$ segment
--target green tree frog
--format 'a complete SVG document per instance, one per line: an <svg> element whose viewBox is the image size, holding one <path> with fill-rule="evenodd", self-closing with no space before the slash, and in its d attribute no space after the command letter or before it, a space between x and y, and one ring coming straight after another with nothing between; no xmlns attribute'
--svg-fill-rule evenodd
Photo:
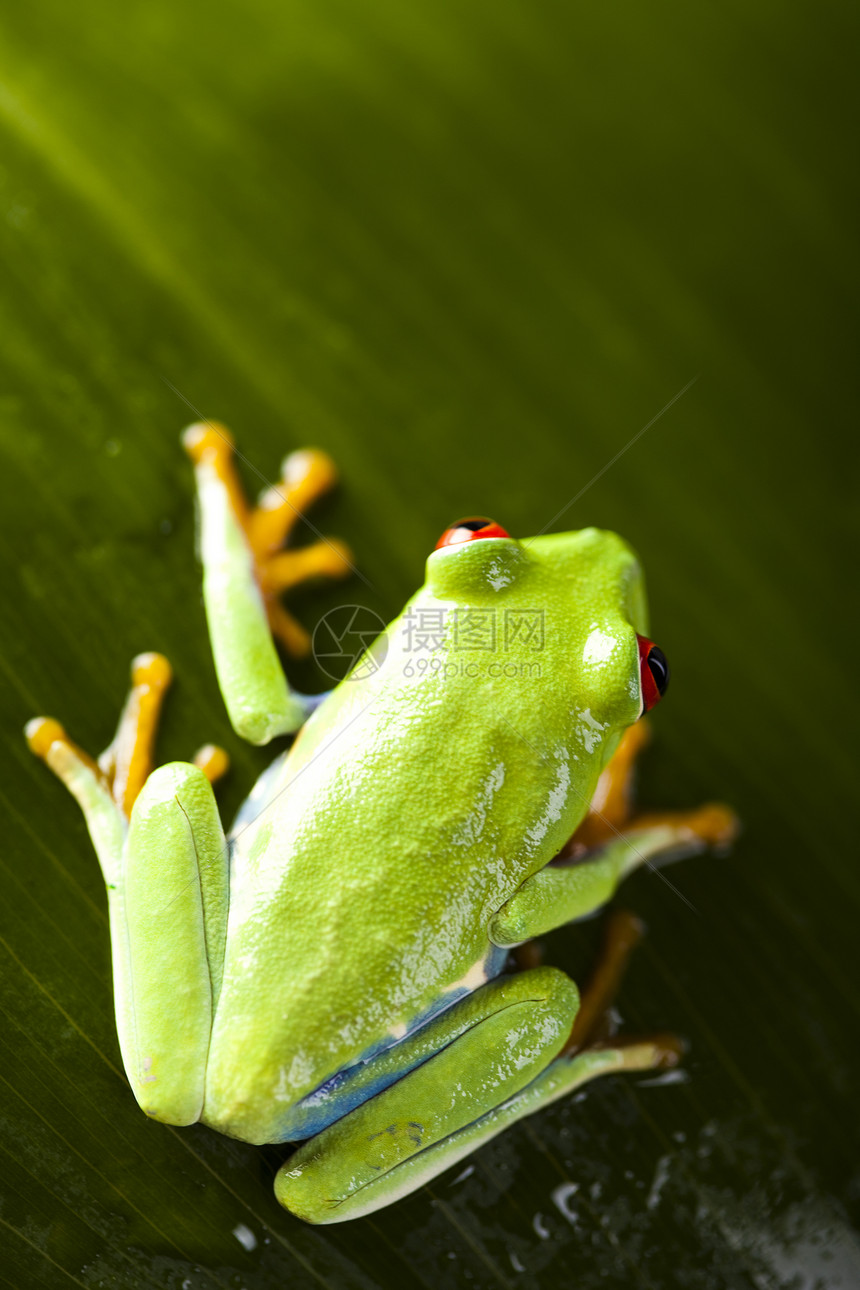
<svg viewBox="0 0 860 1290"><path fill-rule="evenodd" d="M293 744L264 773L225 835L211 785L226 767L226 753L209 745L191 761L152 767L152 745L170 666L160 654L139 655L115 739L97 760L77 748L54 719L36 718L26 727L30 746L65 783L82 807L108 889L118 1039L131 1088L146 1115L175 1126L198 1122L250 1143L301 1142L276 1175L276 1196L295 1216L325 1224L366 1214L418 1188L513 1122L602 1073L670 1064L678 1054L672 1038L625 1039L604 1025L610 984L631 941L630 925L616 922L608 959L582 998L566 974L546 965L517 970L513 951L535 936L600 909L635 866L729 840L736 825L730 809L715 803L695 811L631 817L627 792L633 760L643 738L642 714L660 698L669 675L663 654L647 639L645 592L637 557L618 535L591 529L518 540L490 520L465 520L447 531L427 561L425 583L345 680L323 696L302 696L286 681L274 641L297 654L308 649L308 637L280 602L281 591L308 576L344 574L351 566L347 548L332 540L283 551L292 522L335 477L329 458L308 449L286 458L282 483L251 508L243 497L222 426L190 426L183 438L196 472L206 613L218 680L234 730L255 744L295 733Z"/></svg>

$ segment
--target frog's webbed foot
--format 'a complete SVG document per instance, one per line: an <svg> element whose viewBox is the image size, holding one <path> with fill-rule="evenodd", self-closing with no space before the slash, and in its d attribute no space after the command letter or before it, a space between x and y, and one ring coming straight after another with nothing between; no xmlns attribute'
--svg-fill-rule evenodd
<svg viewBox="0 0 860 1290"><path fill-rule="evenodd" d="M229 754L221 746L210 743L202 746L195 752L192 758L192 764L200 769L211 785L217 782L228 772L230 766Z"/></svg>
<svg viewBox="0 0 860 1290"><path fill-rule="evenodd" d="M83 810L108 887L116 886L121 854L133 805L152 769L155 737L164 696L173 676L169 661L159 653L140 654L132 661L130 690L123 706L114 739L98 757L93 757L72 741L61 724L53 718L37 717L28 722L24 732L32 752L43 760L74 796Z"/></svg>
<svg viewBox="0 0 860 1290"><path fill-rule="evenodd" d="M135 800L153 768L155 740L165 695L172 680L172 669L165 656L155 653L146 653L134 657L131 666L131 687L122 709L114 738L98 759L98 764L116 804L128 819Z"/></svg>
<svg viewBox="0 0 860 1290"><path fill-rule="evenodd" d="M86 802L94 806L111 801L122 819L127 822L135 802L154 767L155 740L165 695L172 679L172 669L166 656L149 651L134 657L131 666L131 685L121 712L115 735L108 746L97 758L93 758L71 740L60 723L52 718L37 717L29 722L25 732L31 750L42 759L79 799L84 792ZM230 765L225 750L210 744L200 749L192 760L212 783L222 776Z"/></svg>
<svg viewBox="0 0 860 1290"><path fill-rule="evenodd" d="M98 759L98 764L109 780L114 799L128 817L143 786L155 767L155 745L164 699L172 679L172 668L166 656L149 651L134 657L131 666L131 685L121 713L114 738ZM224 749L214 744L203 745L194 755L192 761L213 784L229 770L229 757Z"/></svg>
<svg viewBox="0 0 860 1290"><path fill-rule="evenodd" d="M307 630L282 606L282 594L312 579L323 577L343 577L353 569L351 551L341 540L322 537L311 545L289 550L283 549L307 509L336 483L337 471L329 455L315 449L296 450L283 459L280 482L262 492L255 507L248 506L234 467L232 438L220 424L198 423L186 429L182 442L195 464L208 461L222 481L234 516L244 533L253 556L253 571L263 599L270 630L290 656L301 657L308 655L312 642Z"/></svg>

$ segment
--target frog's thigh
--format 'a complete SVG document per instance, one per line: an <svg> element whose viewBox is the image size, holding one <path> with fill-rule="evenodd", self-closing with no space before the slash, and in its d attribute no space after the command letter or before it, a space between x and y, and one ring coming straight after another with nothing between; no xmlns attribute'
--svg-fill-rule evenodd
<svg viewBox="0 0 860 1290"><path fill-rule="evenodd" d="M460 1132L516 1095L548 1065L569 1036L578 1005L578 993L573 982L557 969L541 968L487 984L472 999L485 998L476 1022L420 1066L304 1144L279 1171L275 1184L278 1201L309 1222L328 1223L358 1216L390 1203L447 1167L461 1155ZM432 1167L420 1170L411 1162L431 1157ZM430 1026L439 1028L441 1042L447 1028L444 1016Z"/></svg>
<svg viewBox="0 0 860 1290"><path fill-rule="evenodd" d="M121 880L112 894L111 922L114 945L114 985L118 1032L126 1071L139 1104L152 1118L178 1125L196 1122L201 1112L212 1016L222 971L228 895L227 849L211 785L197 766L175 762L157 769L148 779L133 807L124 851Z"/></svg>

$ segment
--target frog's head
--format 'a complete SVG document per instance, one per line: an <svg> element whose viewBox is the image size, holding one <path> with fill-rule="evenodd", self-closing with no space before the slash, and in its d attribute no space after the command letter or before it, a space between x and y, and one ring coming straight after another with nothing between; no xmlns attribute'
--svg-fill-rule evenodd
<svg viewBox="0 0 860 1290"><path fill-rule="evenodd" d="M496 609L497 646L514 690L522 689L521 706L538 702L550 723L555 715L561 722L574 720L592 757L605 765L624 729L659 701L668 683L668 666L661 650L648 639L647 606L641 566L632 549L616 534L592 528L517 540L491 519L477 517L460 521L445 531L427 563L427 587L439 600L460 605Z"/></svg>

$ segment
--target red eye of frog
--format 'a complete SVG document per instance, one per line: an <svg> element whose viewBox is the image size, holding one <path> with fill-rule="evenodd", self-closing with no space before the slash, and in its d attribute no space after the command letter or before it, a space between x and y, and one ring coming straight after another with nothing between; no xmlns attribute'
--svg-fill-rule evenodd
<svg viewBox="0 0 860 1290"><path fill-rule="evenodd" d="M480 538L507 538L511 535L493 520L487 517L469 517L460 520L444 531L436 545L435 550Z"/></svg>
<svg viewBox="0 0 860 1290"><path fill-rule="evenodd" d="M637 634L640 668L641 691L643 700L643 712L647 712L657 704L666 692L670 677L669 665L665 655L661 649L650 640Z"/></svg>

